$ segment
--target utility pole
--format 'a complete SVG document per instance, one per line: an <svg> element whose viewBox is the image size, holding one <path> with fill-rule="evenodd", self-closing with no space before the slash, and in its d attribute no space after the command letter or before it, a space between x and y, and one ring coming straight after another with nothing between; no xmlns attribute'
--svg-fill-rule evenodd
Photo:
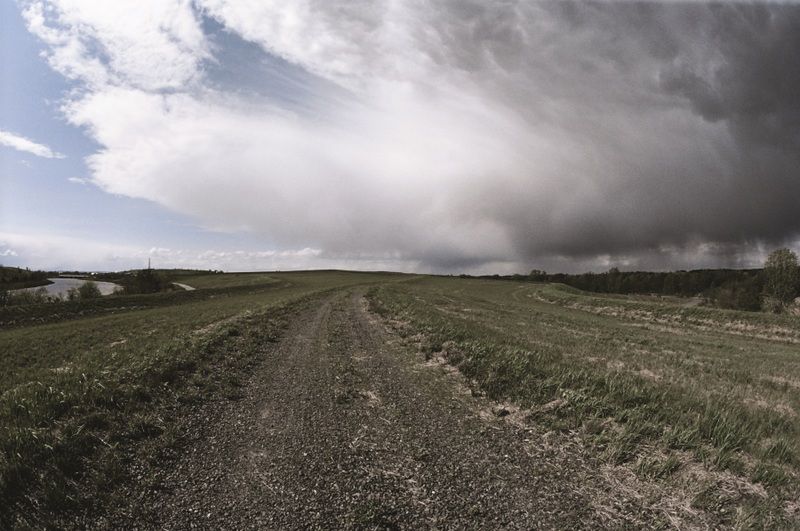
<svg viewBox="0 0 800 531"><path fill-rule="evenodd" d="M152 269L151 268L151 260L149 256L148 258L148 270Z"/></svg>

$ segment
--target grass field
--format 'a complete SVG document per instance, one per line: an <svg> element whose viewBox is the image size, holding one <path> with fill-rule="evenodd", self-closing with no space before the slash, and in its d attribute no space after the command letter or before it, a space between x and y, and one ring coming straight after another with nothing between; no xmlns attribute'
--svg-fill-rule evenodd
<svg viewBox="0 0 800 531"><path fill-rule="evenodd" d="M0 529L14 525L11 519L25 514L19 526L39 521L37 515L91 510L91 506L103 503L103 491L124 480L125 458L137 449L148 448L148 440L164 438L169 429L168 416L176 404L212 398L216 394L235 394L237 374L253 359L261 342L273 340L283 326L282 317L290 308L316 293L345 286L391 280L395 276L337 272L258 275L248 274L209 275L181 279L199 290L164 294L109 297L80 304L62 303L0 309ZM244 345L242 328L258 331Z"/></svg>
<svg viewBox="0 0 800 531"><path fill-rule="evenodd" d="M512 399L522 406L524 415L553 429L580 431L586 443L606 462L610 473L634 472L643 479L655 478L672 488L670 504L719 513L721 522L739 527L784 526L797 517L798 473L800 454L800 322L796 317L746 313L686 306L680 299L592 295L559 285L445 278L428 278L374 289L371 294L373 307L388 318L427 355L457 366L480 390L497 399Z"/></svg>
<svg viewBox="0 0 800 531"><path fill-rule="evenodd" d="M702 511L715 514L717 523L737 527L788 527L798 523L800 445L800 321L792 316L745 313L696 307L683 299L591 295L563 286L519 282L330 271L320 272L209 275L180 278L197 291L114 297L78 304L67 303L0 309L0 528L48 522L46 514L100 510L114 488L131 474L131 462L179 442L171 419L184 407L217 397L235 400L240 377L257 358L261 348L279 336L295 306L313 303L315 294L354 285L367 285L371 308L386 319L410 345L431 359L457 366L478 393L515 404L513 414L557 432L576 433L611 477L634 474L642 488L623 495L649 497L674 511Z"/></svg>

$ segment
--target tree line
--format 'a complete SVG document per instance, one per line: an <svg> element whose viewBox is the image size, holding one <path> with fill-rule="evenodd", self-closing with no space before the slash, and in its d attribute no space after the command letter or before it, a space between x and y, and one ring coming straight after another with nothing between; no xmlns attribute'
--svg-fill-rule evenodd
<svg viewBox="0 0 800 531"><path fill-rule="evenodd" d="M766 310L776 312L784 311L800 294L800 268L797 256L793 251L784 248L775 251L768 256L763 269L706 269L668 272L620 271L617 267L601 273L566 274L562 273L551 274L534 268L528 275L514 275L503 277L496 275L482 278L500 278L527 281L561 283L586 291L602 293L633 294L647 294L689 297L700 296L710 305L723 308L753 311Z"/></svg>
<svg viewBox="0 0 800 531"><path fill-rule="evenodd" d="M43 285L50 283L47 279L50 273L43 271L32 271L27 268L10 267L0 265L0 289L6 290L19 289Z"/></svg>

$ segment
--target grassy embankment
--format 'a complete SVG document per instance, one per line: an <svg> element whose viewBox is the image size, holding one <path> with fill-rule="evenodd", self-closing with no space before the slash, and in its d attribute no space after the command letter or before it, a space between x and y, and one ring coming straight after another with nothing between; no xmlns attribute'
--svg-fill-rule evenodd
<svg viewBox="0 0 800 531"><path fill-rule="evenodd" d="M130 478L137 459L157 459L162 449L180 446L181 434L175 431L174 419L199 401L236 398L243 372L258 359L259 351L280 334L292 309L320 292L333 288L394 278L384 275L328 272L310 273L215 275L181 278L182 282L197 287L197 291L113 297L79 303L55 303L0 310L0 528L52 525L67 522L76 511L87 515L113 500L114 487Z"/></svg>
<svg viewBox="0 0 800 531"><path fill-rule="evenodd" d="M29 288L40 287L52 284L52 281L45 279L41 279L37 280L33 280L16 282L5 283L0 286L0 290L15 290Z"/></svg>
<svg viewBox="0 0 800 531"><path fill-rule="evenodd" d="M527 416L550 429L577 433L610 475L632 473L642 480L642 491L628 494L653 498L651 502L665 506L665 512L690 517L693 511L714 514L715 525L774 527L800 525L797 500L800 493L800 321L795 317L690 307L668 300L587 294L566 286L452 278L427 278L372 289L370 303L428 356L438 358L458 367L476 389L496 399L510 399L522 405ZM663 487L649 492L644 485L649 482Z"/></svg>

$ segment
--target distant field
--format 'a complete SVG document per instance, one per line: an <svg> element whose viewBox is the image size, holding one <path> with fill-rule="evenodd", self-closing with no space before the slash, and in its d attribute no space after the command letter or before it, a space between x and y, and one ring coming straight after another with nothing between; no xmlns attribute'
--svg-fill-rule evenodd
<svg viewBox="0 0 800 531"><path fill-rule="evenodd" d="M0 309L0 528L11 526L7 515L29 515L32 521L49 511L90 510L125 476L130 454L149 455L181 435L172 432L171 416L181 407L217 396L235 397L239 379L265 345L279 336L294 308L313 303L316 294L355 285L369 286L370 307L389 322L410 346L434 361L452 364L471 380L475 392L517 404L520 416L558 432L573 433L600 459L610 477L632 473L642 481L640 492L626 494L647 497L676 514L686 510L713 513L720 524L743 527L785 527L798 520L800 449L800 324L798 317L708 309L679 298L601 296L558 285L471 279L330 271L326 272L211 274L180 278L197 291L114 297L78 304L67 303Z"/></svg>
<svg viewBox="0 0 800 531"><path fill-rule="evenodd" d="M235 273L231 274L219 274L192 276L181 277L181 283L186 284L199 289L216 288L224 288L238 286L255 286L280 282L275 275L266 273Z"/></svg>
<svg viewBox="0 0 800 531"><path fill-rule="evenodd" d="M800 323L796 317L687 307L686 300L641 297L600 296L557 285L431 277L374 289L371 295L373 307L387 317L428 356L455 365L481 389L497 399L512 399L522 405L528 416L557 430L575 430L613 467L635 471L642 478L656 478L676 487L673 498L666 502L702 510L721 511L722 521L736 526L774 526L790 513L796 516L800 451Z"/></svg>

